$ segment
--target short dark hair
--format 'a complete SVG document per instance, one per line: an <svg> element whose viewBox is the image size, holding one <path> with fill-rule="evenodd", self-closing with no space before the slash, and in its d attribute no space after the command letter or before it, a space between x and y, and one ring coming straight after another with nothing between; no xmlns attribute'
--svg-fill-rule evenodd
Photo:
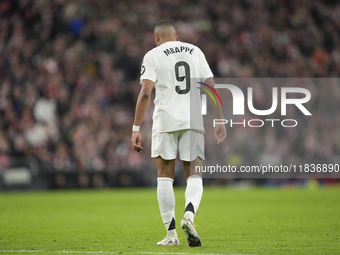
<svg viewBox="0 0 340 255"><path fill-rule="evenodd" d="M158 22L157 23L154 28L154 31L156 31L156 29L161 28L167 28L171 27L175 28L173 22L169 20L162 20Z"/></svg>

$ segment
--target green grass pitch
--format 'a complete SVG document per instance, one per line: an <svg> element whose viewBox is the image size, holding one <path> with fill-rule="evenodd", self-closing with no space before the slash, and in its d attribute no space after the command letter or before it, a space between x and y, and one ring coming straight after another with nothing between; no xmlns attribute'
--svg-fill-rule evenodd
<svg viewBox="0 0 340 255"><path fill-rule="evenodd" d="M314 190L303 188L279 189L259 188L240 191L235 189L225 188L205 187L201 204L194 223L202 241L202 247L190 248L180 227L180 221L183 215L184 205L184 188L175 188L176 198L176 225L181 245L177 247L157 247L156 242L164 238L165 232L159 213L155 188L41 192L25 193L0 193L0 254L58 254L62 253L83 254L233 254L340 254L340 188L326 188Z"/></svg>

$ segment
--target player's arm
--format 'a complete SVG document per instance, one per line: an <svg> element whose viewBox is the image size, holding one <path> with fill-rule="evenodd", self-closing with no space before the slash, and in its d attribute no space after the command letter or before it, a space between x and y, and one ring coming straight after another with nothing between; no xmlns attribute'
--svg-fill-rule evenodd
<svg viewBox="0 0 340 255"><path fill-rule="evenodd" d="M217 144L221 142L226 138L227 132L224 124L216 124L215 129L215 139L217 140ZM215 104L210 96L209 99L209 100L214 112L216 120L217 119L224 119L222 108L220 104L215 105ZM211 87L215 87L215 83L213 78L211 77L204 81L204 83L211 86Z"/></svg>
<svg viewBox="0 0 340 255"><path fill-rule="evenodd" d="M149 106L151 97L151 93L154 86L154 82L150 80L144 79L142 85L142 87L137 99L134 122L134 130L135 128L136 127L140 127L141 124L145 114ZM131 142L134 149L139 152L144 149L141 146L141 135L139 131L140 130L136 131L133 131L132 134Z"/></svg>

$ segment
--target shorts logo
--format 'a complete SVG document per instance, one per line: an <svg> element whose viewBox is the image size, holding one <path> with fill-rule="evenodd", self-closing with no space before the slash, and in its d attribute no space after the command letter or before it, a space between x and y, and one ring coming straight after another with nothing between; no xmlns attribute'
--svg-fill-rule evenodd
<svg viewBox="0 0 340 255"><path fill-rule="evenodd" d="M214 92L214 93L217 97L218 98L221 105L222 107L222 102L220 97L215 89L211 86L207 84L200 82L196 82L207 87L212 91ZM202 90L206 92L213 100L215 104L216 105L217 105L216 101L212 94L206 89L199 87L197 87L197 88Z"/></svg>
<svg viewBox="0 0 340 255"><path fill-rule="evenodd" d="M139 75L143 75L145 71L145 67L146 66L142 65L141 70L141 74Z"/></svg>

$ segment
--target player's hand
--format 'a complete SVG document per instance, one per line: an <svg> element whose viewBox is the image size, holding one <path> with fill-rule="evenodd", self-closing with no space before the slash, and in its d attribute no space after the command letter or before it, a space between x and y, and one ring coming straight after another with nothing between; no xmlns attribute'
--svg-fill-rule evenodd
<svg viewBox="0 0 340 255"><path fill-rule="evenodd" d="M227 132L224 124L216 124L215 129L215 139L217 140L217 144L218 144L223 141L226 137L227 136Z"/></svg>
<svg viewBox="0 0 340 255"><path fill-rule="evenodd" d="M134 149L135 150L138 152L142 151L144 149L141 146L141 136L140 132L136 131L133 131L132 134L131 142Z"/></svg>

